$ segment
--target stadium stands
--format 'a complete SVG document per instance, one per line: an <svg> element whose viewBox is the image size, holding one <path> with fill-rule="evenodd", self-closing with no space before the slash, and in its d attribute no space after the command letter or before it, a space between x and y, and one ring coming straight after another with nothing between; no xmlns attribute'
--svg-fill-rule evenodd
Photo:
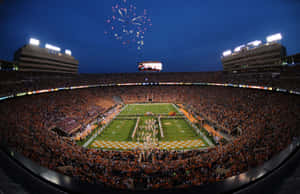
<svg viewBox="0 0 300 194"><path fill-rule="evenodd" d="M0 113L5 116L1 117L0 140L4 145L13 149L43 166L85 182L94 183L103 183L108 187L120 189L134 189L185 188L222 180L228 177L239 174L263 163L290 144L294 137L299 136L300 116L300 100L298 96L257 90L208 86L153 86L120 86L83 89L30 96L6 100L0 103ZM222 126L230 134L237 128L242 129L242 133L236 136L230 142L213 147L206 150L170 151L154 149L147 151L142 150L122 151L111 151L88 149L78 146L71 138L60 136L51 130L56 127L60 128L69 134L74 133L73 129L77 127L79 131L98 114L102 114L115 105L114 96L119 96L124 103L141 102L165 102L180 103L192 107L194 111L203 115ZM82 75L71 77L62 77L58 79L43 79L39 78L28 81L28 74L22 74L26 81L10 80L2 83L1 94L56 87L87 84L104 83L143 82L147 76L148 82L167 81L198 82L202 81L219 82L225 82L229 79L220 72L210 73L182 73L142 74L104 74L100 76ZM267 84L290 85L284 79ZM299 81L290 87L299 89ZM145 159L140 162L139 158L142 153ZM265 82L257 80L257 85Z"/></svg>

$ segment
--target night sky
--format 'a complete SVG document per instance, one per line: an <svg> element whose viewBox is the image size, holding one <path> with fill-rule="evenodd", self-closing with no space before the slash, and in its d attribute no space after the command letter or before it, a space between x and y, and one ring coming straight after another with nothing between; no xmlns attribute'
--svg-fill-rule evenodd
<svg viewBox="0 0 300 194"><path fill-rule="evenodd" d="M42 48L47 43L66 49L72 50L72 55L79 60L79 73L88 73L137 72L136 62L143 60L158 60L164 63L164 72L211 71L222 70L220 56L224 50L233 49L237 46L255 40L265 41L266 36L280 32L283 36L282 44L286 46L288 55L300 52L300 0L229 0L225 1L209 0L135 0L138 13L147 8L148 17L152 19L152 28L145 33L144 48L139 52L134 45L123 45L118 41L103 34L107 27L106 18L112 15L112 7L118 0L89 0L85 1L63 0L2 0L0 4L0 59L7 60L13 60L13 54L19 48L28 43L30 37L40 39Z"/></svg>

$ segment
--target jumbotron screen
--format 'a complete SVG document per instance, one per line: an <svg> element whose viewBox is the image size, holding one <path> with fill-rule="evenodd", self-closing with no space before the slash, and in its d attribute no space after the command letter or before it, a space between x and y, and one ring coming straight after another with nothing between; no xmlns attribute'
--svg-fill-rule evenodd
<svg viewBox="0 0 300 194"><path fill-rule="evenodd" d="M162 70L162 62L156 61L148 61L144 62L140 62L138 63L138 67L139 71L156 71L158 72Z"/></svg>

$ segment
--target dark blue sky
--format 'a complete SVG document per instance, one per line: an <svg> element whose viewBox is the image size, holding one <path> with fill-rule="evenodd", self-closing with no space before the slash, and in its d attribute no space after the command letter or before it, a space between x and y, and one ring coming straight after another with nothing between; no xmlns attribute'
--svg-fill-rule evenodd
<svg viewBox="0 0 300 194"><path fill-rule="evenodd" d="M110 39L104 35L105 21L112 12L111 7L118 0L89 0L85 1L75 0L3 0L0 4L0 59L12 60L15 50L27 43L30 37L35 37L41 41L41 46L48 43L64 48L71 49L74 57L79 60L79 72L84 73L137 72L136 62L140 60L159 60L164 62L164 71L170 72L183 71L209 71L222 70L220 58L223 51L253 40L265 40L266 36L275 33L281 32L283 36L282 44L286 46L288 54L294 54L300 51L300 0L230 0L224 1L218 0L136 0L137 9L147 9L153 25L150 31L146 32L142 58L134 47L123 47L117 40Z"/></svg>

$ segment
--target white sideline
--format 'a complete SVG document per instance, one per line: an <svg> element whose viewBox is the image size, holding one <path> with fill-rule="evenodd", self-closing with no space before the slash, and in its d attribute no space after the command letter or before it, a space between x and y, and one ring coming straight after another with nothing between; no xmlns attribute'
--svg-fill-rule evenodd
<svg viewBox="0 0 300 194"><path fill-rule="evenodd" d="M100 134L104 129L105 128L109 125L112 120L114 120L114 118L120 114L128 105L125 105L121 110L121 111L116 114L112 119L99 130L98 133L96 133L91 137L90 138L83 146L85 148Z"/></svg>

